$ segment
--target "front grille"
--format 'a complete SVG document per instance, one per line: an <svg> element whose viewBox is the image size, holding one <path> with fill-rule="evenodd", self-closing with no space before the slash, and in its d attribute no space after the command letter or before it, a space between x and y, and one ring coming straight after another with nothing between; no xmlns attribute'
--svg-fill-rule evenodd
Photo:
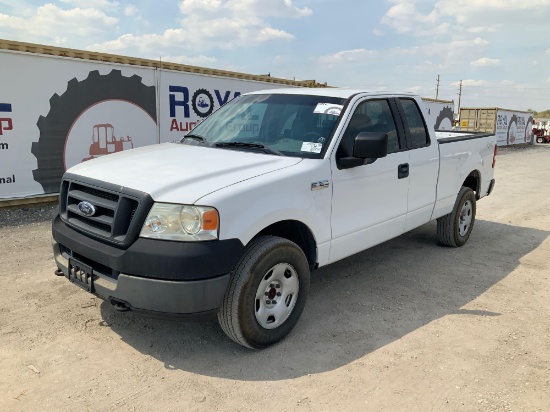
<svg viewBox="0 0 550 412"><path fill-rule="evenodd" d="M61 189L60 204L60 215L63 221L70 226L93 237L121 246L128 246L137 237L143 221L152 203L150 197L144 193L131 190L113 190L108 183L87 180L79 182L69 178L64 178ZM95 212L88 216L80 210L79 205L83 202L87 202L95 207Z"/></svg>
<svg viewBox="0 0 550 412"><path fill-rule="evenodd" d="M85 193L89 195L116 202L118 201L119 197L117 194L115 194L103 191L89 187L75 184L75 190L80 190Z"/></svg>

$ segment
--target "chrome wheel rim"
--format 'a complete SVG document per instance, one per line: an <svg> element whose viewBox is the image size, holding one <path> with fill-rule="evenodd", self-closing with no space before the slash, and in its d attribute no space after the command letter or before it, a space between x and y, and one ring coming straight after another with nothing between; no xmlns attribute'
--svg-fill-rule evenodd
<svg viewBox="0 0 550 412"><path fill-rule="evenodd" d="M279 263L267 271L258 287L255 298L255 317L260 326L266 329L274 329L278 327L286 321L294 308L297 301L299 289L299 282L298 275L293 266L287 263Z"/></svg>
<svg viewBox="0 0 550 412"><path fill-rule="evenodd" d="M458 226L460 236L464 237L468 232L470 228L472 221L473 206L471 201L467 200L462 207L460 214L458 223L459 227Z"/></svg>

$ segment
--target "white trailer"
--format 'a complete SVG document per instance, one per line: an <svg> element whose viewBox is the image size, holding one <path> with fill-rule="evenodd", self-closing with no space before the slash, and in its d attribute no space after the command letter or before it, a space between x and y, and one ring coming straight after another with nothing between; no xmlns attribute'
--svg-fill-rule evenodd
<svg viewBox="0 0 550 412"><path fill-rule="evenodd" d="M179 64L10 41L0 40L0 66L4 74L0 81L0 200L31 197L58 192L62 174L71 166L96 157L132 148L179 139L213 111L239 94L257 90L281 87L324 87L314 81L297 81L203 68Z"/></svg>
<svg viewBox="0 0 550 412"><path fill-rule="evenodd" d="M447 131L452 130L454 117L454 101L426 98L422 98L425 106L427 115L426 117L426 121L429 125L433 125L433 130Z"/></svg>
<svg viewBox="0 0 550 412"><path fill-rule="evenodd" d="M503 109L497 107L493 108L460 108L460 129L463 131L475 131L493 133L497 136L497 144L501 146L532 143L533 113L525 111Z"/></svg>

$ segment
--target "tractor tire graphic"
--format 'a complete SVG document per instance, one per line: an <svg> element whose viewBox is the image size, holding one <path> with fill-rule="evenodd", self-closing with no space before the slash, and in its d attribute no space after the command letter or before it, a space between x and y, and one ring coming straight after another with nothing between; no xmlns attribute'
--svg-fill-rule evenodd
<svg viewBox="0 0 550 412"><path fill-rule="evenodd" d="M62 176L65 171L64 156L65 145L71 127L80 114L93 105L106 100L123 100L134 104L148 113L152 119L156 119L156 93L155 86L147 86L143 84L140 76L123 77L120 70L113 69L109 74L101 75L98 70L91 71L86 79L79 82L75 77L68 82L66 91L61 96L56 93L50 99L50 110L46 117L40 116L37 123L40 133L39 140L32 143L31 151L37 159L37 169L33 170L34 180L41 184L45 193L58 193Z"/></svg>
<svg viewBox="0 0 550 412"><path fill-rule="evenodd" d="M444 107L436 119L435 124L435 130L440 130L442 125L446 119L447 120L449 121L449 128L443 130L451 130L452 128L453 123L454 113L453 109L450 107Z"/></svg>
<svg viewBox="0 0 550 412"><path fill-rule="evenodd" d="M516 140L517 126L517 117L516 115L512 115L510 119L509 124L507 135L507 144L509 145L514 144ZM514 129L512 129L513 124L514 125Z"/></svg>
<svg viewBox="0 0 550 412"><path fill-rule="evenodd" d="M208 90L202 88L197 90L192 97L192 106L193 110L197 116L204 118L208 117L212 112L214 108L214 100L212 96ZM204 111L201 111L200 107L204 107L203 104L207 105L208 109ZM209 102L207 103L201 97L201 95L205 96Z"/></svg>

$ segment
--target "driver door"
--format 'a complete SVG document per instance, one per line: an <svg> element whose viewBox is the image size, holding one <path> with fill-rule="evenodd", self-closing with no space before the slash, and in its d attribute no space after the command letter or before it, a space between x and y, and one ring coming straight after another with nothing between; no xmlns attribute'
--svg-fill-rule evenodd
<svg viewBox="0 0 550 412"><path fill-rule="evenodd" d="M332 234L330 262L334 262L392 238L403 234L407 211L407 200L409 185L408 171L409 153L406 148L403 130L395 103L390 99L371 99L358 102L339 143L336 155L332 159L332 176L333 192L331 222ZM388 134L388 153L386 157L377 159L372 163L346 169L339 167L338 160L343 157L353 156L353 140L359 132L382 132Z"/></svg>

